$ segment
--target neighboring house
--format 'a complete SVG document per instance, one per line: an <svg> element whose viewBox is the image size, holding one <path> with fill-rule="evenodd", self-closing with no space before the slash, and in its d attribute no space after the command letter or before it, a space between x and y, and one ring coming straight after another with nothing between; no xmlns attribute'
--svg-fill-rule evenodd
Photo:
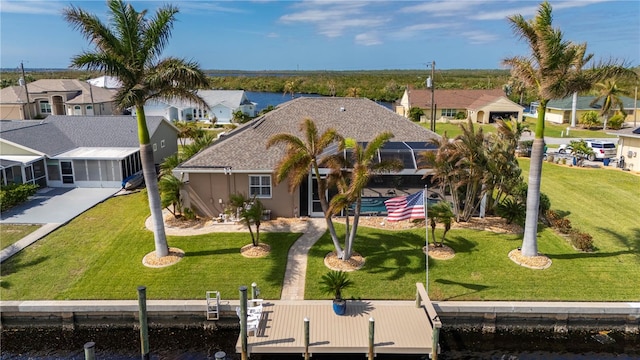
<svg viewBox="0 0 640 360"><path fill-rule="evenodd" d="M49 115L69 115L90 116L113 115L116 111L114 99L115 91L91 85L83 81L72 79L41 79L22 86L13 86L0 89L0 120L12 120L41 119ZM26 90L28 88L28 96Z"/></svg>
<svg viewBox="0 0 640 360"><path fill-rule="evenodd" d="M94 86L110 89L119 89L122 85L121 81L117 78L112 76L100 76L100 77L87 80L88 83Z"/></svg>
<svg viewBox="0 0 640 360"><path fill-rule="evenodd" d="M556 100L550 100L547 104L545 115L545 120L551 122L559 124L567 123L570 124L571 120L573 104L573 95L565 98ZM582 115L587 112L592 111L600 112L604 99L593 105L590 104L597 96L578 96L576 103L576 123L579 123ZM634 99L622 96L619 96L623 103L623 107L627 115L625 121L626 123L634 120L634 112L639 110L634 108ZM537 118L537 110L539 106L539 102L531 102L530 111L524 115L530 117ZM611 110L614 111L619 109L617 108Z"/></svg>
<svg viewBox="0 0 640 360"><path fill-rule="evenodd" d="M640 171L640 127L635 128L629 128L607 133L609 134L618 136L617 157L619 162L621 158L624 161L623 168L633 171ZM620 166L620 161L617 165Z"/></svg>
<svg viewBox="0 0 640 360"><path fill-rule="evenodd" d="M197 93L206 102L208 106L204 108L187 101L179 100L168 102L157 100L149 102L145 105L145 115L162 116L171 121L213 121L215 118L215 123L221 125L232 123L234 112L241 111L248 116L253 117L257 116L256 104L250 101L243 90L198 90ZM135 117L135 109L132 109L132 113Z"/></svg>
<svg viewBox="0 0 640 360"><path fill-rule="evenodd" d="M477 123L493 123L497 119L522 118L524 108L508 99L501 89L484 90L474 89L469 90L461 89L436 89L433 93L435 108L436 121L444 121L454 119L461 113L463 119L470 119ZM407 88L395 109L398 114L408 117L410 109L414 107L422 109L426 119L431 119L431 101L432 93L430 89L417 89Z"/></svg>
<svg viewBox="0 0 640 360"><path fill-rule="evenodd" d="M374 102L364 98L343 98L335 97L309 98L301 97L282 104L275 109L239 127L180 165L174 171L178 177L183 176L186 182L185 187L184 206L192 208L202 215L216 218L223 212L231 194L241 193L247 196L257 195L274 217L322 216L315 183L315 176L310 173L307 181L290 194L287 182L275 185L272 173L284 154L284 148L279 146L266 149L266 143L274 134L289 133L299 137L304 137L299 127L304 119L309 118L316 122L319 134L331 127L344 137L360 142L370 141L381 132L391 131L395 136L378 155L382 158L401 158L406 166L403 171L375 176L366 191L370 199L369 203L375 202L384 210L383 199L397 189L397 196L416 189L423 189L428 180L421 179L428 170L417 170L417 157L420 152L438 148L429 141L440 136ZM337 152L337 147L333 146L326 153ZM326 175L328 171L324 168L321 174Z"/></svg>
<svg viewBox="0 0 640 360"><path fill-rule="evenodd" d="M141 165L137 132L137 122L129 116L84 117L80 116L50 116L43 120L4 121L0 122L0 166L1 184L18 183L34 183L44 187L121 187L122 180L141 170ZM154 152L154 160L157 165L177 151L177 128L161 117L147 117L147 123Z"/></svg>

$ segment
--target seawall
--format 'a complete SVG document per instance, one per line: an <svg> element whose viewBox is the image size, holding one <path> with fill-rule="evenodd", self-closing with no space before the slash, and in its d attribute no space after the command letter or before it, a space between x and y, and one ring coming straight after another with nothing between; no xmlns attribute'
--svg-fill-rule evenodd
<svg viewBox="0 0 640 360"><path fill-rule="evenodd" d="M519 302L497 301L476 302L464 301L440 301L433 304L444 327L477 330L488 333L498 330L535 330L561 332L573 330L589 330L614 329L631 334L640 334L640 302ZM70 330L81 327L97 328L102 327L116 327L129 328L138 326L138 300L74 300L72 301L0 301L0 326L4 329L31 327L60 327ZM147 300L148 322L150 327L172 327L235 328L239 326L235 309L240 302L222 300L219 307L220 319L216 321L206 320L206 300ZM287 301L269 300L275 304ZM330 307L330 301L310 300L320 302L326 302Z"/></svg>

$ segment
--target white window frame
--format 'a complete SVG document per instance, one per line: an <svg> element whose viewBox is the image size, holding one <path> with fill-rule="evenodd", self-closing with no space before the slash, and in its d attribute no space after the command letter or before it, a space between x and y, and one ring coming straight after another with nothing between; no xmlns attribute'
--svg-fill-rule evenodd
<svg viewBox="0 0 640 360"><path fill-rule="evenodd" d="M272 198L272 187L273 181L272 183L271 175L259 174L253 174L248 176L248 185L249 189L248 193L250 198L254 196L251 189L260 189L259 194L255 197L260 198ZM258 179L258 185L252 185L252 180L256 178ZM268 188L269 195L264 195L262 190ZM268 180L268 185L263 184L263 181L266 177Z"/></svg>
<svg viewBox="0 0 640 360"><path fill-rule="evenodd" d="M43 114L51 114L52 112L52 108L51 103L47 100L42 100L39 102L40 106L40 113Z"/></svg>
<svg viewBox="0 0 640 360"><path fill-rule="evenodd" d="M455 117L457 114L457 109L442 109L441 111L441 115L444 117Z"/></svg>
<svg viewBox="0 0 640 360"><path fill-rule="evenodd" d="M154 152L158 151L157 150L157 145L155 142L152 146Z"/></svg>
<svg viewBox="0 0 640 360"><path fill-rule="evenodd" d="M160 143L161 148L164 148L165 146L165 141L163 138Z"/></svg>

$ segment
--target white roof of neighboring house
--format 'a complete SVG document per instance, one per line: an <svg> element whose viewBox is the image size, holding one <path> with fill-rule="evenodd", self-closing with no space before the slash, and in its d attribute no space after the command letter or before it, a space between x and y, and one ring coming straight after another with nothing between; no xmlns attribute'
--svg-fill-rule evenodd
<svg viewBox="0 0 640 360"><path fill-rule="evenodd" d="M212 108L220 104L232 109L238 108L240 105L247 104L253 104L244 98L244 90L197 90L197 94ZM176 108L181 109L190 108L196 105L187 100L179 99L168 101L159 100L155 99L155 100L148 102L147 105L156 104L167 104Z"/></svg>
<svg viewBox="0 0 640 360"><path fill-rule="evenodd" d="M121 159L135 153L139 150L139 147L121 148L116 147L112 148L81 147L65 152L54 157L58 159Z"/></svg>
<svg viewBox="0 0 640 360"><path fill-rule="evenodd" d="M91 84L92 85L103 88L116 89L121 88L122 84L118 78L110 76L103 76L96 78L87 80L87 82Z"/></svg>

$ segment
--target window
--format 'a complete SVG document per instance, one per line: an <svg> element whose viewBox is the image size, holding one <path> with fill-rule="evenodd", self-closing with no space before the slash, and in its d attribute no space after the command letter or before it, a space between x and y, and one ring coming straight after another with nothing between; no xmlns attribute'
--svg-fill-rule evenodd
<svg viewBox="0 0 640 360"><path fill-rule="evenodd" d="M153 150L154 152L157 151L157 145L155 142L153 145Z"/></svg>
<svg viewBox="0 0 640 360"><path fill-rule="evenodd" d="M48 114L52 113L51 106L48 100L41 100L40 103L40 113L43 114Z"/></svg>
<svg viewBox="0 0 640 360"><path fill-rule="evenodd" d="M271 198L271 175L249 175L249 194L251 197L255 196L259 198Z"/></svg>
<svg viewBox="0 0 640 360"><path fill-rule="evenodd" d="M160 145L161 143L161 148L164 148L165 146L165 141L166 140L162 139Z"/></svg>
<svg viewBox="0 0 640 360"><path fill-rule="evenodd" d="M455 109L442 109L441 111L441 115L445 117L455 117L457 113L457 110Z"/></svg>

